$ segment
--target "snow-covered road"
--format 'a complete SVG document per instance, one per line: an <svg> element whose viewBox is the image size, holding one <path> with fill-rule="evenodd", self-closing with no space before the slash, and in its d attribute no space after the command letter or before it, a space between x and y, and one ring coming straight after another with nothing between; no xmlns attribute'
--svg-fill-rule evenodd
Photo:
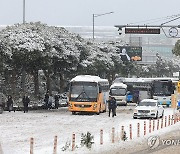
<svg viewBox="0 0 180 154"><path fill-rule="evenodd" d="M108 116L108 112L97 115L88 115L84 114L72 115L65 106L57 110L53 110L49 111L43 110L30 111L29 113L24 113L19 111L14 113L5 112L0 115L0 140L4 153L5 154L28 154L30 145L29 141L32 136L34 139L34 154L51 154L53 151L53 146L54 136L57 135L58 137L58 145L57 153L71 153L71 146L64 151L61 150L67 144L71 143L72 135L74 132L76 135L76 148L74 153L93 153L101 151L103 146L106 150L110 149L112 144L112 127L116 128L115 129L115 143L118 143L120 139L121 125L125 126L125 131L127 132L127 136L129 139L129 124L132 124L132 128L133 134L132 138L135 140L137 137L137 123L140 122L140 129L143 130L143 124L145 120L147 123L147 127L148 129L149 120L141 119L133 119L132 116L134 106L129 106L125 107L121 106L117 108L117 116L113 118ZM94 136L94 142L91 152L85 148L81 148L80 143L82 133L86 133L89 132ZM103 129L103 144L100 148L100 129ZM172 114L173 110L169 108L165 108L165 116ZM143 131L141 131L140 135L143 136Z"/></svg>

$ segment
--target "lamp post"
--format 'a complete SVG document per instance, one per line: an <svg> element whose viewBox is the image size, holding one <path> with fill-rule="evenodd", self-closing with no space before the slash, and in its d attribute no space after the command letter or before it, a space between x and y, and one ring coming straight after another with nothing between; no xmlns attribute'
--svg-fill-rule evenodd
<svg viewBox="0 0 180 154"><path fill-rule="evenodd" d="M97 14L93 14L93 41L94 39L94 25L95 21L94 23L94 18L97 17L105 15L115 13L113 12L107 12L109 13Z"/></svg>
<svg viewBox="0 0 180 154"><path fill-rule="evenodd" d="M23 0L23 24L25 24L25 0Z"/></svg>

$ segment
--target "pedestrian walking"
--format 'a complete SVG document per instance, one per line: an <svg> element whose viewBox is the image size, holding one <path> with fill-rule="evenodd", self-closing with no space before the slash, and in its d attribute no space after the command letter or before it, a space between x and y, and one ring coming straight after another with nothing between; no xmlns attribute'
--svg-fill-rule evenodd
<svg viewBox="0 0 180 154"><path fill-rule="evenodd" d="M114 97L110 96L109 97L108 104L109 114L109 118L112 111L112 117L114 117L116 115L115 110L117 105L116 104L116 100L112 98Z"/></svg>
<svg viewBox="0 0 180 154"><path fill-rule="evenodd" d="M10 113L13 109L14 109L14 113L15 111L15 110L13 107L13 100L11 95L8 96L7 104L7 108Z"/></svg>
<svg viewBox="0 0 180 154"><path fill-rule="evenodd" d="M59 105L59 96L57 95L54 96L55 104L55 109L58 109Z"/></svg>
<svg viewBox="0 0 180 154"><path fill-rule="evenodd" d="M116 116L116 112L117 104L115 97L113 97L113 99L115 102L114 112L114 116Z"/></svg>
<svg viewBox="0 0 180 154"><path fill-rule="evenodd" d="M28 111L28 105L30 101L29 97L26 95L24 95L23 100L22 99L24 108L24 113L27 113Z"/></svg>
<svg viewBox="0 0 180 154"><path fill-rule="evenodd" d="M45 95L44 101L45 103L45 108L48 109L49 96L49 95L48 91Z"/></svg>
<svg viewBox="0 0 180 154"><path fill-rule="evenodd" d="M49 110L53 108L52 107L53 99L52 94L50 94L48 104L48 108Z"/></svg>

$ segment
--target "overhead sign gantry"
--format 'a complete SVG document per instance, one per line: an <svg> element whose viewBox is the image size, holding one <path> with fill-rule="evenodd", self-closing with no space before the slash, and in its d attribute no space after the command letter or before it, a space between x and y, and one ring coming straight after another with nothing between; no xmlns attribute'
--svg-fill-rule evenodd
<svg viewBox="0 0 180 154"><path fill-rule="evenodd" d="M162 31L165 35L166 37L171 38L180 38L179 29L180 29L180 25L165 25L168 23L179 19L180 18L180 14L176 15L175 15L171 17L171 20L165 22L159 25L135 25L131 24L123 25L115 25L116 29L117 27L120 35L122 34L122 29L125 28L125 34L160 34L162 29ZM167 30L168 28L168 32Z"/></svg>
<svg viewBox="0 0 180 154"><path fill-rule="evenodd" d="M162 31L165 35L166 37L173 38L180 38L179 33L179 31L180 25L174 26L176 25L115 25L116 28L118 28L119 34L120 36L122 33L122 29L125 28L125 34L160 34L162 29ZM168 32L165 31L165 28L168 28Z"/></svg>

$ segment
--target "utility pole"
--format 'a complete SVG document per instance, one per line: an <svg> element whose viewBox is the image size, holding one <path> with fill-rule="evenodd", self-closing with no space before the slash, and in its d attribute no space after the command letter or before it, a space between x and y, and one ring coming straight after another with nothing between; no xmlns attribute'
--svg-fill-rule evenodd
<svg viewBox="0 0 180 154"><path fill-rule="evenodd" d="M115 13L113 12L107 12L109 13L97 14L93 14L93 41L94 39L94 25L95 21L94 18L97 17L105 15Z"/></svg>
<svg viewBox="0 0 180 154"><path fill-rule="evenodd" d="M23 0L23 24L25 24L25 0Z"/></svg>

